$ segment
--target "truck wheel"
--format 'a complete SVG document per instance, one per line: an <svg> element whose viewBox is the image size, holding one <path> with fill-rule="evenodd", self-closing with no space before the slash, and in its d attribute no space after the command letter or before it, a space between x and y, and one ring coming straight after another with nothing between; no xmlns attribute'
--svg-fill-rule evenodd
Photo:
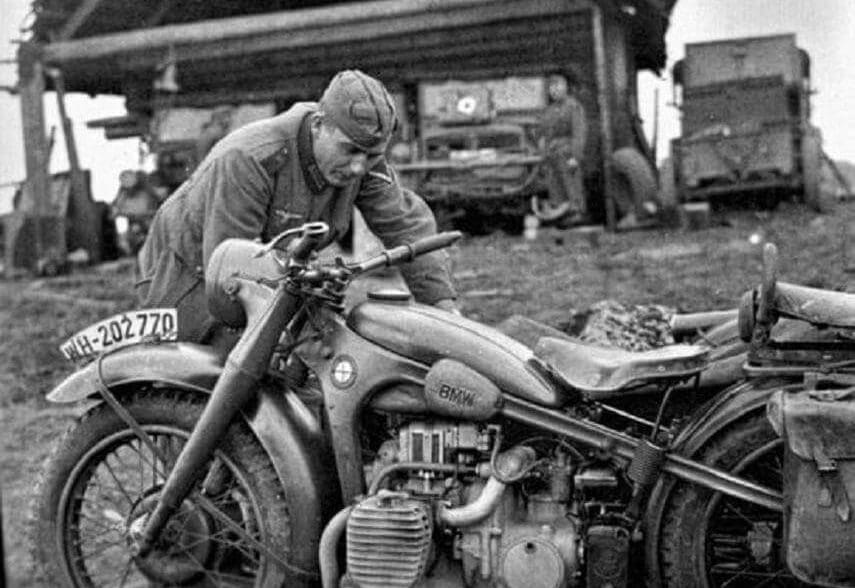
<svg viewBox="0 0 855 588"><path fill-rule="evenodd" d="M657 184L654 172L649 161L636 149L631 147L625 147L615 151L612 155L611 162L615 186L613 197L617 213L619 218L632 213L639 219L649 217L656 213L660 208L657 195Z"/></svg>
<svg viewBox="0 0 855 588"><path fill-rule="evenodd" d="M822 155L820 136L815 133L808 133L803 137L801 147L803 183L803 194L804 202L814 210L821 213L829 212L833 206L832 199L822 190L821 181Z"/></svg>

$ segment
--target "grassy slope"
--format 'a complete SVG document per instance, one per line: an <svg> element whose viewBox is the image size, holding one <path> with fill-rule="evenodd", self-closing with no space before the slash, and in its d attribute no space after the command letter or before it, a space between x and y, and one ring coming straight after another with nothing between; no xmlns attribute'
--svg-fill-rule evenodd
<svg viewBox="0 0 855 588"><path fill-rule="evenodd" d="M568 319L571 309L584 309L597 300L610 297L626 303L664 303L688 312L733 307L742 292L759 281L760 247L747 242L751 233L759 233L781 247L781 275L792 282L839 289L855 276L843 272L841 233L845 227L855 227L855 201L829 215L818 217L797 206L782 206L774 215L749 213L733 215L728 225L690 233L643 232L615 235L602 234L595 246L588 237L544 229L535 243L501 235L467 239L452 252L465 315L493 324L515 313L556 325ZM0 282L0 421L3 515L11 586L37 586L39 582L28 576L28 563L24 541L24 517L37 471L53 440L75 413L74 407L49 407L41 397L73 368L59 356L56 345L80 328L132 306L132 271L126 263L51 280Z"/></svg>
<svg viewBox="0 0 855 588"><path fill-rule="evenodd" d="M3 450L0 456L4 533L9 586L34 587L42 585L37 574L31 575L28 548L25 544L25 522L32 493L39 469L57 437L76 414L77 406L49 406L42 398L54 384L70 373L72 366L60 356L57 345L82 327L132 306L132 272L127 261L82 273L50 280L28 281L0 281L0 434Z"/></svg>
<svg viewBox="0 0 855 588"><path fill-rule="evenodd" d="M782 205L774 214L745 212L729 215L725 223L697 232L666 231L600 235L597 244L583 234L543 230L536 242L528 243L498 235L467 240L455 254L455 268L466 314L491 324L518 313L554 325L566 320L571 309L582 310L601 299L612 298L625 303L661 303L689 312L735 307L741 293L759 282L762 246L749 243L752 233L779 245L780 275L785 280L824 288L843 289L855 276L844 273L842 234L847 226L852 233L850 240L855 240L855 201L838 207L834 215L816 216L795 205ZM500 292L498 296L481 296L491 290ZM466 297L465 292L476 290L474 297Z"/></svg>

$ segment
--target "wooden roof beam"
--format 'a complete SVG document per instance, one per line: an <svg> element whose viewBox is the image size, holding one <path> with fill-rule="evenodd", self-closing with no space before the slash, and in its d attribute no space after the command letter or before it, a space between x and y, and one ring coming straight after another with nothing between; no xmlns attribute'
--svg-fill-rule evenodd
<svg viewBox="0 0 855 588"><path fill-rule="evenodd" d="M179 60L212 56L224 57L232 54L287 49L319 44L328 44L363 38L373 38L394 34L411 34L438 28L454 28L470 24L550 14L561 14L590 4L590 0L538 0L530 2L506 0L376 0L372 2L333 5L317 8L278 12L145 29L52 43L45 47L46 62L58 65L70 61L82 61L133 55L141 59L160 60L159 50L181 48Z"/></svg>

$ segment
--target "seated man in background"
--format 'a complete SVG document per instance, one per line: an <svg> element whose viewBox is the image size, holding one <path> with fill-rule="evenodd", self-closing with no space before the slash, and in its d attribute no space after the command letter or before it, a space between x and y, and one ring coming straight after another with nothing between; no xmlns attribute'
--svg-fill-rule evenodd
<svg viewBox="0 0 855 588"><path fill-rule="evenodd" d="M138 299L143 307L177 307L179 340L205 342L219 328L216 320L208 313L204 290L204 269L215 247L228 237L267 240L287 229L312 221L324 221L330 225L327 245L347 233L355 205L362 213L368 226L388 248L407 243L437 232L432 212L420 197L399 185L396 174L387 166L384 153L397 122L394 102L382 83L356 69L337 73L318 102L297 103L282 114L241 127L217 142L187 181L160 207L139 257ZM456 311L446 252L440 250L399 267L417 301Z"/></svg>
<svg viewBox="0 0 855 588"><path fill-rule="evenodd" d="M587 217L586 197L583 180L583 158L587 137L587 122L585 110L581 103L571 95L567 79L561 75L551 75L548 80L548 94L550 102L544 110L541 119L542 141L548 196L547 205L539 216L541 220L550 221L564 220L573 223L583 222Z"/></svg>

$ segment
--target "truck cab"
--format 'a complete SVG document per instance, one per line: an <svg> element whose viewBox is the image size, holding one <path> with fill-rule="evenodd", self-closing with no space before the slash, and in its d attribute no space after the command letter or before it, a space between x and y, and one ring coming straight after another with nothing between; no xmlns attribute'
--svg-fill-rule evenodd
<svg viewBox="0 0 855 588"><path fill-rule="evenodd" d="M521 220L530 209L530 199L544 190L540 169L542 159L538 144L538 118L546 102L545 83L543 76L523 78L509 78L473 81L421 82L418 88L417 136L409 160L395 163L406 184L423 196L441 219L454 218L480 219L486 227L499 217Z"/></svg>
<svg viewBox="0 0 855 588"><path fill-rule="evenodd" d="M673 67L675 97L681 112L681 136L672 142L675 182L682 202L702 200L728 195L747 197L758 195L778 197L794 193L800 194L812 206L819 207L821 197L819 190L821 147L819 133L810 123L810 64L808 54L796 46L795 35L790 34L690 44L686 46L686 56Z"/></svg>

